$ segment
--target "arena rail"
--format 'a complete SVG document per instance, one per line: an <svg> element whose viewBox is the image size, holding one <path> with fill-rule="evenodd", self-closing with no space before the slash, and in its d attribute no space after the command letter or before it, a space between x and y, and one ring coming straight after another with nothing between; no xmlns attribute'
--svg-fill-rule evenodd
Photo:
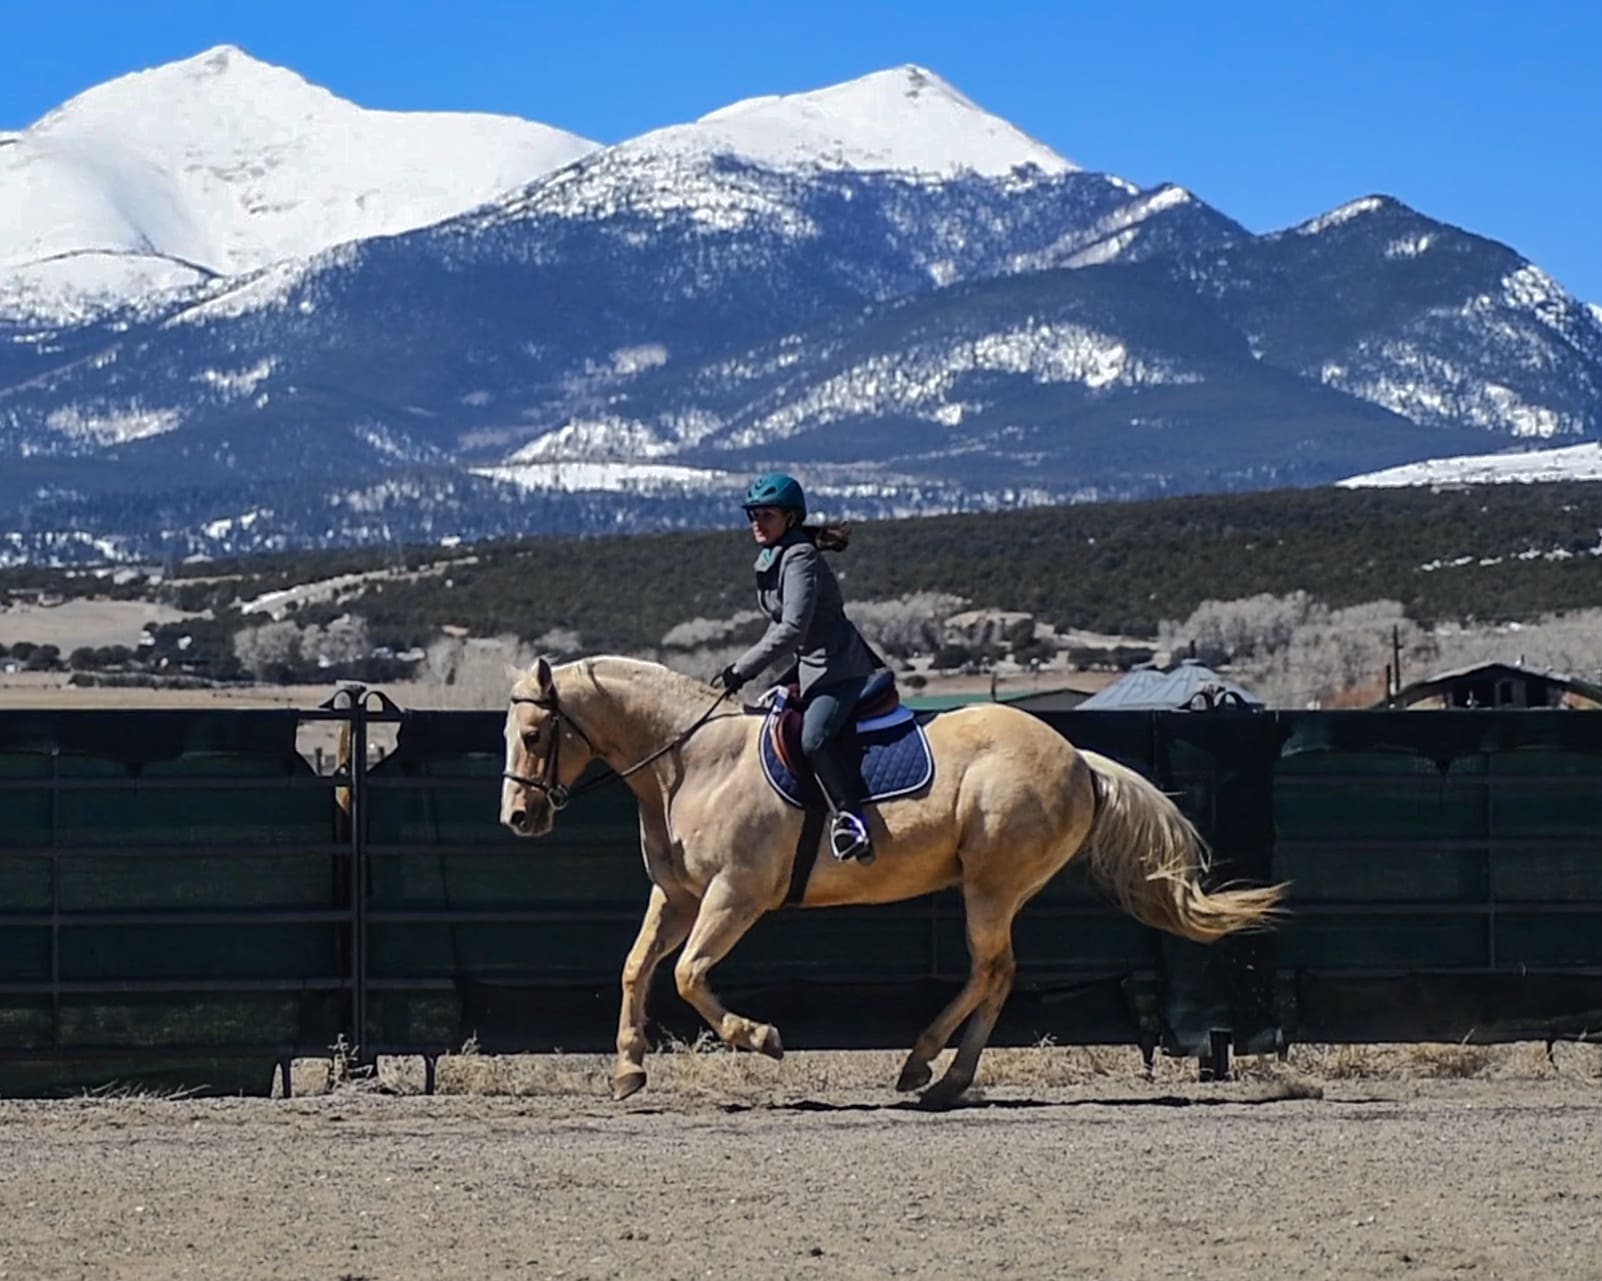
<svg viewBox="0 0 1602 1281"><path fill-rule="evenodd" d="M617 975L645 898L632 799L622 787L595 790L574 804L548 839L520 842L496 824L501 714L402 710L376 691L346 686L318 708L282 711L10 711L0 714L0 1095L54 1094L123 1084L263 1093L296 1056L419 1054L428 1062L472 1039L483 1051L608 1050L614 1033ZM1015 930L1020 977L994 1042L1122 1043L1200 1057L1205 1072L1226 1072L1231 1052L1270 1052L1292 1042L1572 1039L1602 1033L1602 718L1575 711L1257 712L1227 708L1198 713L1056 713L1043 718L1075 741L1136 766L1174 794L1213 845L1213 880L1293 881L1291 916L1280 930L1204 948L1153 933L1119 914L1071 866L1026 909ZM775 913L718 970L731 999L781 1023L793 1047L902 1047L961 980L967 962L958 902L939 896L881 908ZM369 769L318 774L296 736L319 723L342 735L341 760L367 761L374 727L394 726L396 746ZM663 975L652 1000L662 1030L693 1040L699 1027Z"/></svg>

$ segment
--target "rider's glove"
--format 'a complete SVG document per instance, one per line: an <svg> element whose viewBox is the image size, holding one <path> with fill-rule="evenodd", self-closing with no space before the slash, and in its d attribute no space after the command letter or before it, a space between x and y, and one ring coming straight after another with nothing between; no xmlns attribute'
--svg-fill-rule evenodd
<svg viewBox="0 0 1602 1281"><path fill-rule="evenodd" d="M713 678L712 684L731 694L736 693L746 682L746 678L738 673L732 664L727 666Z"/></svg>

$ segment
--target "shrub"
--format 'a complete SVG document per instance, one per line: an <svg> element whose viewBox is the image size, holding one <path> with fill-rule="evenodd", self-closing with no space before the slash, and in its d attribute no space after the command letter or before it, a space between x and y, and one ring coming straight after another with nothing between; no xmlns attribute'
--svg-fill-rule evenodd
<svg viewBox="0 0 1602 1281"><path fill-rule="evenodd" d="M45 644L33 648L25 663L25 671L55 671L61 666L59 648L52 644Z"/></svg>

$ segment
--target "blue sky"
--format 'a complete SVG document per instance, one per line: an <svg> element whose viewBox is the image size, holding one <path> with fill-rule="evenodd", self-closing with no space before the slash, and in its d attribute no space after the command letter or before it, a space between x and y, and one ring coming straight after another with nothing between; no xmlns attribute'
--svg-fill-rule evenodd
<svg viewBox="0 0 1602 1281"><path fill-rule="evenodd" d="M1256 231L1286 226L1365 193L1390 193L1430 215L1511 244L1584 299L1602 301L1602 6L1588 3L1309 2L1009 3L1005 0L765 3L575 0L551 3L298 0L0 0L0 128L20 128L75 93L113 76L231 42L368 107L499 111L541 121L605 142L697 116L741 97L814 88L901 63L919 63L1079 164L1147 184L1176 181Z"/></svg>

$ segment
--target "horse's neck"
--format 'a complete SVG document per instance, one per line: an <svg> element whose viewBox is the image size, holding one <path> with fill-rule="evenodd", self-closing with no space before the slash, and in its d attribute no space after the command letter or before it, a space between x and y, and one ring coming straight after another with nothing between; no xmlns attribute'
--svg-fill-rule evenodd
<svg viewBox="0 0 1602 1281"><path fill-rule="evenodd" d="M698 685L658 665L623 658L589 659L557 671L557 696L601 755L616 769L626 769L679 737L706 709L711 700Z"/></svg>

